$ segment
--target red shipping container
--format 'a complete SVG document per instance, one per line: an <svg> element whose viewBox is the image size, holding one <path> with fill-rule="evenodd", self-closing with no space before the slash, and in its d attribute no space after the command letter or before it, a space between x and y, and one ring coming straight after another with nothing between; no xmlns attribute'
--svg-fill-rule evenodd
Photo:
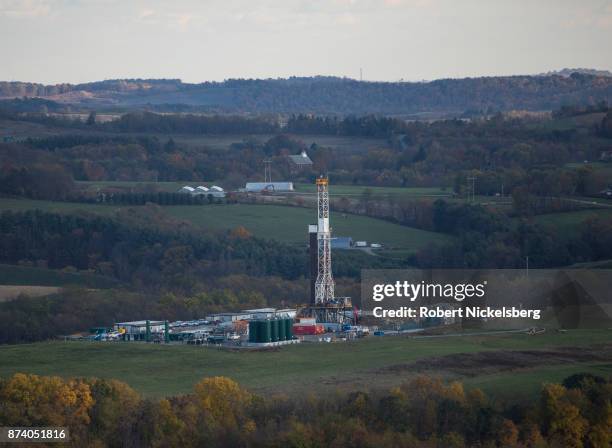
<svg viewBox="0 0 612 448"><path fill-rule="evenodd" d="M293 333L296 335L314 335L323 334L325 331L323 325L319 324L310 325L306 325L294 324L293 327Z"/></svg>

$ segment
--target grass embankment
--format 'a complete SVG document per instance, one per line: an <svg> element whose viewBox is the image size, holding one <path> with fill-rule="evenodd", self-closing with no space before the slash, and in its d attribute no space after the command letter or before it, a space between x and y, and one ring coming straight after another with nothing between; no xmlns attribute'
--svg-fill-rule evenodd
<svg viewBox="0 0 612 448"><path fill-rule="evenodd" d="M189 392L197 381L203 377L221 375L230 377L247 387L259 392L275 392L291 394L322 393L360 388L392 387L420 373L464 380L468 386L482 387L489 393L503 397L525 398L537 390L543 381L558 381L570 374L580 371L589 371L602 375L612 375L612 362L596 362L562 363L558 360L549 362L543 355L541 366L493 372L473 366L475 374L462 376L445 369L422 372L418 365L436 357L457 354L491 353L495 351L551 349L558 347L586 347L609 343L611 332L607 330L575 330L564 333L549 332L535 336L516 334L415 339L400 337L372 337L357 342L334 344L304 344L285 347L277 351L255 352L232 352L197 346L170 346L136 343L55 342L0 347L0 376L6 377L16 372L66 376L92 376L121 379L147 396L166 396ZM399 371L393 370L393 366L400 366Z"/></svg>

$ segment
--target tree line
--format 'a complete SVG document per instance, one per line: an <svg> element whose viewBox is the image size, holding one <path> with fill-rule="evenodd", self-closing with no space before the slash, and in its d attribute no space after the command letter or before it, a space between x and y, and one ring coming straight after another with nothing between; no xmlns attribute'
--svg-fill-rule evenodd
<svg viewBox="0 0 612 448"><path fill-rule="evenodd" d="M195 384L192 393L181 396L158 399L144 398L125 383L116 380L48 377L18 373L0 381L0 423L4 426L65 426L69 428L71 440L69 446L154 447L182 446L253 447L263 446L300 448L325 446L458 448L471 447L545 448L549 447L604 448L609 446L612 427L612 381L589 374L576 374L565 379L562 384L543 384L537 400L526 404L500 404L478 389L466 390L461 382L446 383L432 377L418 377L390 390L339 392L329 396L311 395L301 398L256 395L227 377L207 377Z"/></svg>
<svg viewBox="0 0 612 448"><path fill-rule="evenodd" d="M187 293L200 291L207 280L233 274L242 274L258 277L277 276L287 280L294 280L308 276L307 248L254 237L243 226L225 231L211 231L169 218L156 205L124 210L115 218L93 215L63 214L43 212L39 210L20 212L7 211L0 214L0 263L30 265L53 269L65 269L90 272L114 278L127 284L150 290L164 290ZM373 257L338 254L334 269L339 277L357 277L362 266L380 268L394 266Z"/></svg>
<svg viewBox="0 0 612 448"><path fill-rule="evenodd" d="M98 216L83 216L48 213L35 210L24 212L3 212L0 216L0 262L12 264L30 262L53 269L73 268L79 270L86 270L113 277L130 284L138 284L148 289L165 288L187 291L197 283L197 279L233 273L245 273L257 276L277 275L289 279L295 279L306 274L306 250L273 241L262 240L242 231L214 232L185 228L177 223L155 223L156 216L152 213L142 217L146 224L137 222L134 217L120 220Z"/></svg>

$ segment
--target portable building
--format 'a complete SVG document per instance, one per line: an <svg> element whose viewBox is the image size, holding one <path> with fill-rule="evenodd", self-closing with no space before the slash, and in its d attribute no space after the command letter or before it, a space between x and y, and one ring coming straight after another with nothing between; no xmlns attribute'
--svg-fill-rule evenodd
<svg viewBox="0 0 612 448"><path fill-rule="evenodd" d="M245 191L248 192L258 193L263 192L287 192L294 191L294 186L292 182L250 182L245 184Z"/></svg>
<svg viewBox="0 0 612 448"><path fill-rule="evenodd" d="M331 248L334 249L348 249L352 248L353 244L353 241L351 237L333 237L331 240Z"/></svg>

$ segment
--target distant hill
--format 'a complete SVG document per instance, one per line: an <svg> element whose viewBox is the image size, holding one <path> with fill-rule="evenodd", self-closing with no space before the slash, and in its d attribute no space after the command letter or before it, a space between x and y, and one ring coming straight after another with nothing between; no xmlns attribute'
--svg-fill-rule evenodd
<svg viewBox="0 0 612 448"><path fill-rule="evenodd" d="M329 77L296 77L285 79L233 79L222 82L206 82L198 84L188 84L176 79L135 79L111 80L74 85L70 84L47 85L18 82L0 82L0 98L35 97L83 107L117 107L177 111L204 111L242 113L305 113L330 114L365 114L372 113L394 115L461 114L465 112L524 110L553 110L567 104L585 104L604 100L612 103L612 78L597 71L593 74L565 70L548 75L444 79L427 82L361 82L353 79Z"/></svg>
<svg viewBox="0 0 612 448"><path fill-rule="evenodd" d="M568 77L575 73L582 74L598 76L612 77L612 72L606 70L602 70L583 68L575 68L573 69L569 68L565 68L557 71L553 71L541 74L540 76L545 76L556 75Z"/></svg>

